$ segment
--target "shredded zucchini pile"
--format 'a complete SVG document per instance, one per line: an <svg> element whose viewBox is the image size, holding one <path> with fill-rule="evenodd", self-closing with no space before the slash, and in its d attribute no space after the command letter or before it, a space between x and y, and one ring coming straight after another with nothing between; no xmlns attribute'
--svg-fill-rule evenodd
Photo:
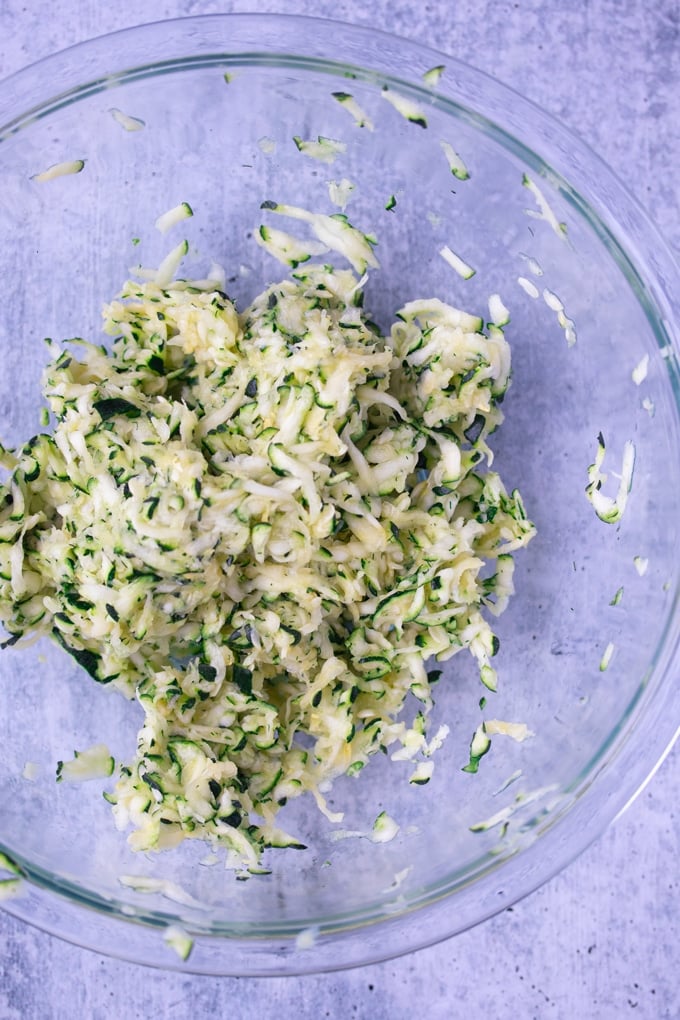
<svg viewBox="0 0 680 1020"><path fill-rule="evenodd" d="M111 800L119 827L134 826L130 844L140 851L171 846L190 836L221 843L254 870L265 846L300 846L276 825L276 813L286 800L309 790L330 818L321 792L335 775L358 772L380 748L414 763L413 781L426 781L438 738L427 740L426 723L438 670L427 672L428 657L445 660L465 647L474 654L485 686L494 689L496 640L482 610L500 613L512 591L512 553L534 534L517 491L508 494L492 464L487 439L503 418L499 404L509 382L510 354L502 330L434 299L402 307L388 337L382 337L362 311L362 282L350 271L310 264L262 293L242 315L222 291L181 283L129 282L104 314L111 350L75 339L56 351L44 375L44 390L55 424L13 453L3 451L12 475L0 491L0 613L12 644L24 637L51 634L95 680L137 698L146 715L133 762L122 766ZM419 701L415 717L404 708L409 692Z"/></svg>

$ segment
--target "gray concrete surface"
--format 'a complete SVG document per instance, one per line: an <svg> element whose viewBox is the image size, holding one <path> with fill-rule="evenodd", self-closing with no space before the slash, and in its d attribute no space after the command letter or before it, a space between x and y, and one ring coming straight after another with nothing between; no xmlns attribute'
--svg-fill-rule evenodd
<svg viewBox="0 0 680 1020"><path fill-rule="evenodd" d="M468 1017L566 1018L676 1020L680 1015L680 903L678 861L680 838L676 793L680 772L680 749L675 749L650 785L619 822L564 873L523 902L479 928L439 946L390 962L335 975L277 979L213 979L161 973L103 958L61 942L0 913L0 1020L132 1020L149 1017L229 1017L364 1018L397 1020L421 1013L430 1019ZM556 114L605 157L661 226L670 242L680 249L680 131L680 5L674 0L608 0L495 2L491 0L428 0L418 3L401 0L289 0L210 3L203 0L121 0L107 5L98 0L0 0L0 75L5 75L60 47L124 26L178 15L251 10L314 14L376 25L449 52L486 69Z"/></svg>

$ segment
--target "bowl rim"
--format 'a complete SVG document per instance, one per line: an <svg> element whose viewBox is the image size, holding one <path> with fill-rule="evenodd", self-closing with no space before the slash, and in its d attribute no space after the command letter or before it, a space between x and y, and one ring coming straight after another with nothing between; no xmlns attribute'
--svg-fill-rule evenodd
<svg viewBox="0 0 680 1020"><path fill-rule="evenodd" d="M386 49L406 52L426 70L440 62L454 68L468 91L472 84L477 104L483 95L482 114L490 118L495 103L512 105L540 138L541 148L535 154L597 218L614 238L636 273L641 265L650 285L644 289L656 305L676 356L680 353L680 274L672 252L635 197L592 149L538 105L486 73L454 57L387 32L334 20L288 14L204 14L137 25L81 42L39 60L0 81L0 142L50 103L61 102L75 90L79 99L95 84L127 81L130 71L105 71L83 82L81 67L95 63L107 68L112 53L126 53L120 42L163 36L166 53L169 43L192 50L184 31L232 26L224 41L242 29L264 38L259 26L277 26L280 37L310 39L317 49L340 51L340 33L358 46L376 38ZM650 693L664 696L655 704L659 721L653 751L642 762L635 756L624 781L611 775L614 758L600 763L577 804L570 806L567 815L579 808L585 821L568 850L557 851L562 813L549 820L543 829L542 854L551 845L555 852L548 867L537 862L537 841L522 851L526 874L511 892L500 889L496 899L470 922L460 925L445 907L452 892L437 886L420 902L412 902L390 916L360 918L350 925L329 926L307 953L295 952L295 939L302 927L267 933L268 944L252 958L253 938L224 938L197 933L195 954L182 969L206 973L263 975L331 970L382 960L433 944L483 921L521 899L557 874L599 837L609 823L619 816L651 779L679 735L677 701L667 682L661 691L642 683L633 714L649 703ZM26 896L2 904L14 915L63 938L126 959L169 968L175 962L166 958L157 932L174 918L154 911L130 921L112 915L112 905L97 895L79 895L76 884L52 881L18 857L21 868L30 879ZM667 619L669 635L655 673L670 678L671 665L680 657L679 595L677 585ZM425 92L423 83L381 70L315 54L313 58L297 56L301 66L311 67L316 60L333 69L355 65L374 76L397 81L406 91ZM632 252L618 239L620 224L610 215L600 192L605 181L626 209ZM589 816L589 792L595 784L609 791L604 809L594 822ZM426 93L449 100L463 98L446 77ZM571 155L577 152L581 166L565 175L560 169L566 141ZM359 956L350 936L360 928L371 935ZM621 734L616 745L617 756L627 751L636 729ZM400 926L407 915L428 915L428 924ZM22 105L37 91L44 98L25 110ZM83 905L95 924L81 925ZM60 897L61 909L55 917L53 894ZM229 46L218 57L225 63ZM54 81L63 87L55 97ZM380 46L371 51L377 62ZM583 182L573 189L574 178ZM497 877L492 868L489 880Z"/></svg>

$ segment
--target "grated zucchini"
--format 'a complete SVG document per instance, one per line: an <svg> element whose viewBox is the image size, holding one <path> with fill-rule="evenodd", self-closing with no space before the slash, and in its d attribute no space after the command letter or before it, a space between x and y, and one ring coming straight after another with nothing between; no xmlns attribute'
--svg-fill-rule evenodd
<svg viewBox="0 0 680 1020"><path fill-rule="evenodd" d="M440 249L439 254L458 274L462 279L469 280L475 273L475 269L467 263L456 253L448 246L445 246Z"/></svg>
<svg viewBox="0 0 680 1020"><path fill-rule="evenodd" d="M500 328L508 324L510 320L510 314L508 309L503 302L499 294L492 294L488 300L489 314L491 322Z"/></svg>
<svg viewBox="0 0 680 1020"><path fill-rule="evenodd" d="M106 794L120 829L133 828L129 843L137 850L163 849L194 837L227 847L231 859L255 874L264 847L304 848L297 838L279 829L276 816L286 799L310 792L331 822L343 817L327 808L322 792L339 773L358 773L376 751L391 749L393 759L412 761L412 783L424 783L432 772L430 757L449 733L444 725L427 741L427 721L440 671L425 669L430 656L442 661L468 648L487 687L496 687L491 660L499 647L484 612L500 613L512 591L513 553L535 533L517 490L508 493L492 464L488 438L503 419L499 405L510 380L510 350L500 329L436 299L411 302L400 309L388 335L381 336L363 311L362 282L350 271L310 263L266 290L241 314L212 281L170 281L167 274L187 250L183 241L151 280L129 281L103 312L111 349L81 341L53 345L42 384L55 426L4 457L10 476L0 492L0 615L12 644L30 635L50 635L97 681L136 699L145 715L135 759L120 766L114 791ZM309 222L318 237L362 267L375 264L371 239L340 217L321 217L296 208L264 203L271 210ZM105 748L95 748L60 766L60 779L110 774L114 764ZM370 838L392 839L396 823L383 814ZM421 705L411 725L402 716L409 694ZM476 734L470 762L485 752Z"/></svg>
<svg viewBox="0 0 680 1020"><path fill-rule="evenodd" d="M177 925L170 925L164 930L163 939L166 945L170 948L184 961L188 959L193 949L194 941L192 937L181 927Z"/></svg>
<svg viewBox="0 0 680 1020"><path fill-rule="evenodd" d="M327 186L330 201L344 211L356 187L348 178L343 178L339 181L329 181Z"/></svg>
<svg viewBox="0 0 680 1020"><path fill-rule="evenodd" d="M371 839L373 843L385 843L390 841L395 838L398 833L400 828L398 824L387 812L383 811L376 818L372 828Z"/></svg>
<svg viewBox="0 0 680 1020"><path fill-rule="evenodd" d="M182 202L169 210L157 218L155 222L155 226L161 233L165 233L178 223L185 219L194 216L193 211L190 205L186 202Z"/></svg>
<svg viewBox="0 0 680 1020"><path fill-rule="evenodd" d="M24 890L24 879L20 878L14 878L0 879L0 902L14 898L22 894Z"/></svg>
<svg viewBox="0 0 680 1020"><path fill-rule="evenodd" d="M586 488L586 495L599 518L606 523L617 523L622 517L626 507L629 494L631 490L635 463L635 447L631 440L626 441L624 445L622 466L619 481L618 491L615 497L606 496L601 490L608 477L601 470L606 448L604 439L601 432L598 436L598 445L594 463L588 467L588 476L589 482Z"/></svg>
<svg viewBox="0 0 680 1020"><path fill-rule="evenodd" d="M599 666L600 673L606 671L608 668L615 650L615 645L611 642L609 642L606 647L600 661Z"/></svg>
<svg viewBox="0 0 680 1020"><path fill-rule="evenodd" d="M424 72L422 76L423 81L429 86L432 87L436 86L445 70L445 65L436 65Z"/></svg>
<svg viewBox="0 0 680 1020"><path fill-rule="evenodd" d="M314 925L301 930L296 937L295 942L295 947L296 951L303 951L311 949L316 945L319 938L321 929L318 925Z"/></svg>
<svg viewBox="0 0 680 1020"><path fill-rule="evenodd" d="M527 295L533 299L537 299L539 296L539 291L533 282L522 276L518 276L517 282Z"/></svg>
<svg viewBox="0 0 680 1020"><path fill-rule="evenodd" d="M145 127L145 123L142 119L131 116L116 108L111 108L110 112L114 120L127 132L135 132L141 130Z"/></svg>
<svg viewBox="0 0 680 1020"><path fill-rule="evenodd" d="M446 141L440 141L440 145L446 157L451 173L458 179L462 181L470 178L470 174L463 160L450 143Z"/></svg>
<svg viewBox="0 0 680 1020"><path fill-rule="evenodd" d="M374 125L371 119L362 108L357 101L351 94L343 92L333 92L332 95L340 104L352 117L356 126L372 131L374 130Z"/></svg>
<svg viewBox="0 0 680 1020"><path fill-rule="evenodd" d="M4 871L16 876L22 876L23 874L22 870L15 860L4 852L0 851L0 871Z"/></svg>
<svg viewBox="0 0 680 1020"><path fill-rule="evenodd" d="M378 268L379 264L373 252L373 248L377 242L373 235L363 233L353 226L345 214L335 213L328 215L311 212L302 208L278 203L271 201L263 202L261 208L289 218L295 219L308 223L319 244L307 243L307 248L314 254L321 254L329 250L336 251L347 259L357 273L363 274L369 268ZM274 246L266 245L273 232L271 228L260 227L259 238L274 256L285 262L291 261L284 255L283 259Z"/></svg>
<svg viewBox="0 0 680 1020"><path fill-rule="evenodd" d="M58 761L56 771L56 782L79 782L111 776L115 768L115 761L106 745L99 744L91 747L82 752L74 751L74 759L70 761Z"/></svg>
<svg viewBox="0 0 680 1020"><path fill-rule="evenodd" d="M329 164L333 163L338 156L346 151L346 143L319 135L316 140L305 140L298 136L294 136L293 140L298 150L304 155L323 163Z"/></svg>
<svg viewBox="0 0 680 1020"><path fill-rule="evenodd" d="M428 126L426 117L421 107L414 101L398 93L392 91L386 86L384 86L381 93L382 97L389 102L400 115L409 122L424 128Z"/></svg>
<svg viewBox="0 0 680 1020"><path fill-rule="evenodd" d="M66 161L51 165L47 169L32 176L30 179L38 183L44 183L63 176L74 175L82 172L85 166L85 159L75 159L77 160Z"/></svg>
<svg viewBox="0 0 680 1020"><path fill-rule="evenodd" d="M566 223L559 221L556 215L538 185L525 173L522 178L522 185L532 194L537 206L537 210L525 209L524 211L529 217L542 220L548 223L555 233L564 240L567 235L567 227Z"/></svg>
<svg viewBox="0 0 680 1020"><path fill-rule="evenodd" d="M637 572L640 577L644 576L647 571L649 565L649 561L647 557L642 557L638 555L633 558L634 565Z"/></svg>
<svg viewBox="0 0 680 1020"><path fill-rule="evenodd" d="M638 387L646 379L649 367L649 354L645 354L632 371L631 378Z"/></svg>

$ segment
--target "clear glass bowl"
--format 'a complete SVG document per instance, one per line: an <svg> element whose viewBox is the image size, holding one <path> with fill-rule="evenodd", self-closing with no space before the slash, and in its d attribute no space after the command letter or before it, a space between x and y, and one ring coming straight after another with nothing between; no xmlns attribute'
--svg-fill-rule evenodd
<svg viewBox="0 0 680 1020"><path fill-rule="evenodd" d="M369 279L366 304L384 327L405 300L432 295L485 315L487 295L498 291L510 310L515 376L495 445L500 472L520 489L539 536L517 557L516 596L500 622L499 693L490 699L495 717L526 722L535 735L522 745L498 738L476 777L462 773L482 694L471 660L455 656L439 684L434 721L451 727L428 787L409 786L409 767L380 757L358 778L337 781L330 800L348 830L367 830L381 809L402 825L397 839L379 846L361 838L333 840L333 826L304 801L289 805L288 827L305 833L307 852L271 851L272 874L240 882L225 867L201 864L206 849L192 844L161 855L135 855L114 826L99 783L55 785L55 761L102 739L122 761L133 755L139 707L91 681L49 642L1 653L0 844L27 876L8 911L77 943L131 960L210 973L269 974L336 968L383 959L462 931L509 905L566 866L622 810L653 772L674 738L678 717L678 338L680 279L668 249L624 187L584 145L531 104L483 74L451 58L378 32L313 20L268 16L213 16L139 27L75 47L21 72L0 85L0 274L6 291L0 312L0 434L9 445L38 431L43 337L99 336L100 311L135 263L158 264L170 245L153 227L156 216L181 200L190 202L196 215L182 226L192 248L184 270L203 276L213 258L227 267L230 291L241 305L284 272L253 240L266 198L331 213L327 181L347 178L357 185L346 210L354 223L377 234L381 270ZM636 466L628 507L620 525L602 524L583 493L600 432L608 442L605 470L620 467L625 440L636 444ZM185 903L122 886L123 873L175 881L192 899ZM307 157L293 144L294 137L339 139L347 146L331 165ZM189 962L182 965L161 939L168 924L180 924L196 938ZM424 109L428 129L405 119L380 94L385 85ZM375 131L359 128L331 92L350 92L375 122ZM40 184L30 178L52 164L84 158L84 172ZM464 282L437 253L447 243L477 271ZM470 180L458 181L450 172L440 142L451 143L470 169ZM567 236L543 219L522 175L538 185ZM578 339L569 347L555 307L543 290L559 295ZM127 131L110 113L114 108L144 121L143 130ZM469 827L500 812L507 822L476 833ZM638 386L631 373L648 356L648 375ZM443 63L441 80L428 85L422 73ZM609 643L615 648L608 670L599 666ZM23 775L27 760L40 766L36 779Z"/></svg>

